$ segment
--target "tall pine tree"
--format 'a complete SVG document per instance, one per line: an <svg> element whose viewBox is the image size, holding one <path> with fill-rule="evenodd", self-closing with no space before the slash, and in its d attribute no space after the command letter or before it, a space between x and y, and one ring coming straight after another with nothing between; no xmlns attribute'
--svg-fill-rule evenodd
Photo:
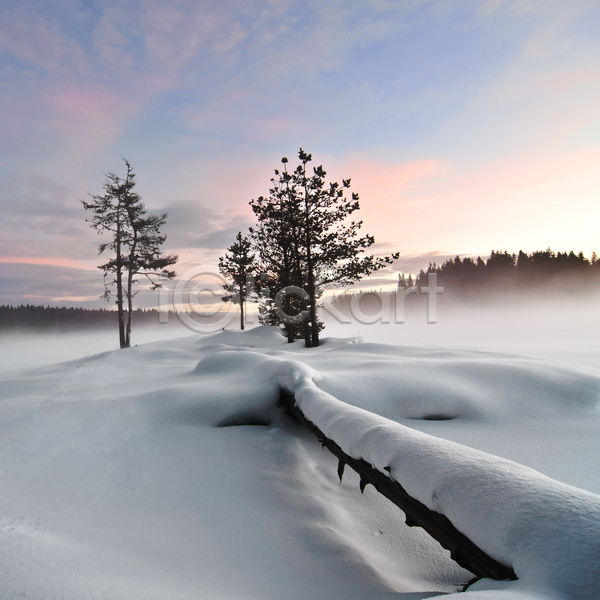
<svg viewBox="0 0 600 600"><path fill-rule="evenodd" d="M250 228L251 239L257 258L262 279L261 283L263 300L260 307L260 323L272 325L280 322L273 301L279 290L292 286L304 289L306 285L303 248L300 239L301 206L290 175L287 170L287 158L282 158L283 168L275 171L275 177L271 179L271 186L268 197L260 197L249 202L258 220L256 227ZM293 342L296 337L305 337L308 330L306 323L298 324L284 322L283 327L289 342ZM294 312L301 312L305 307L299 298L289 294L283 302L285 313L290 315Z"/></svg>
<svg viewBox="0 0 600 600"><path fill-rule="evenodd" d="M134 190L136 183L135 175L128 160L124 160L126 167L126 175L124 179L113 173L106 174L106 180L103 185L104 195L91 195L91 202L82 201L83 207L92 212L93 217L89 220L90 226L100 234L109 233L110 240L99 245L98 252L112 251L113 255L104 263L98 267L104 274L105 287L104 298L108 300L113 293L112 288L116 287L116 301L118 317L120 348L129 347L131 343L131 332L133 308L134 287L141 275L150 281L152 290L161 288L160 278L172 279L175 275L174 269L169 268L179 260L176 255L162 255L161 247L167 237L159 232L166 221L167 214L157 215L148 214L140 196ZM125 319L125 301L127 305L127 318Z"/></svg>
<svg viewBox="0 0 600 600"><path fill-rule="evenodd" d="M307 306L308 317L304 329L305 345L314 347L319 345L319 332L322 327L318 319L317 303L324 287L349 285L392 263L398 254L382 257L364 254L374 242L374 237L369 235L359 236L362 222L348 219L359 207L359 196L353 192L348 199L345 194L350 187L350 179L325 185L326 173L322 166L308 168L313 156L300 149L299 154L300 163L291 174L287 169L288 158L282 158L283 170L275 170L269 197L251 201L252 208L259 221L258 227L250 231L260 262L271 276L279 289L292 285L303 289L308 293Z"/></svg>

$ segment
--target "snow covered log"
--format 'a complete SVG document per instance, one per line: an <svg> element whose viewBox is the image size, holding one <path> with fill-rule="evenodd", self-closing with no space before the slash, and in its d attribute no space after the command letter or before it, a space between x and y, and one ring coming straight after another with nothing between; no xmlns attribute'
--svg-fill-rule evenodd
<svg viewBox="0 0 600 600"><path fill-rule="evenodd" d="M470 571L478 578L488 578L498 580L516 580L517 577L512 567L503 564L488 555L457 529L446 516L430 509L418 500L410 496L400 484L362 459L355 458L345 453L335 441L328 438L315 424L308 420L297 405L293 394L281 389L279 404L310 431L326 449L339 459L338 476L342 479L345 465L349 466L359 475L361 492L369 484L403 511L406 516L406 524L411 527L421 527L443 547L450 551L451 558L462 567Z"/></svg>

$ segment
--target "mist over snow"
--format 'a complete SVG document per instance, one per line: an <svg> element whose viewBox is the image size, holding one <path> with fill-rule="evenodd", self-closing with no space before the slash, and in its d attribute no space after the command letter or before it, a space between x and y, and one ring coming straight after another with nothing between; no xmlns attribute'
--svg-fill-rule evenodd
<svg viewBox="0 0 600 600"><path fill-rule="evenodd" d="M365 293L357 311L353 314L344 304L341 311L350 323L343 323L327 312L322 313L326 324L325 334L331 336L348 337L356 341L391 344L448 346L507 352L600 367L600 349L597 342L600 336L600 293L596 289L585 295L577 295L576 290L568 293L558 289L556 294L498 294L485 298L478 297L459 299L450 297L447 293L438 296L436 323L428 323L427 298L423 295L410 295L404 301L404 323L395 323L394 300L385 294L369 295ZM368 323L381 317L386 318L388 323Z"/></svg>
<svg viewBox="0 0 600 600"><path fill-rule="evenodd" d="M118 335L115 327L108 329L66 330L54 329L43 331L32 329L6 330L0 333L0 375L18 370L35 368L115 350L119 347ZM194 334L173 318L171 323L164 325L151 325L136 327L132 337L134 345L175 338Z"/></svg>
<svg viewBox="0 0 600 600"><path fill-rule="evenodd" d="M293 392L305 413L348 452L380 468L391 466L391 476L422 502L443 514L494 558L515 567L517 582L479 581L459 596L478 600L587 599L598 596L600 536L599 416L598 311L593 300L482 306L445 304L440 298L437 324L428 324L423 303L408 308L404 324L342 325L329 318L322 346L312 350L287 342L276 328L257 328L201 336L178 326L133 330L133 348L117 351L117 331L4 337L0 386L0 598L71 599L89 598L313 600L420 599L455 593L473 577L421 529L406 527L403 513L369 486L360 494L358 476L348 469L341 484L337 481L337 462L312 436L276 406L281 388Z"/></svg>
<svg viewBox="0 0 600 600"><path fill-rule="evenodd" d="M0 2L0 600L418 600L435 597L475 600L592 600L600 598L600 281L598 237L600 173L600 2L519 0L349 1L45 0ZM423 293L407 296L402 319L390 296L341 299L342 322L322 309L326 328L316 349L287 343L278 328L252 326L243 331L205 299L211 289L222 300L223 264L239 231L239 298L246 273L274 297L283 282L306 288L315 309L315 281L348 282L365 275L352 289L420 287L433 275L443 287L434 319ZM450 521L492 558L515 569L518 581L476 581L422 530L406 526L403 513L351 471L338 481L338 461L277 404L285 390L312 421L347 452L369 463ZM114 276L127 286L134 308L172 311L168 325L155 323L153 310L133 318L133 330L95 328L115 317L104 293ZM250 227L258 260L251 268L241 240ZM174 265L158 291L144 275ZM187 306L187 327L171 315ZM313 309L311 339L318 340ZM210 333L196 331L203 318Z"/></svg>

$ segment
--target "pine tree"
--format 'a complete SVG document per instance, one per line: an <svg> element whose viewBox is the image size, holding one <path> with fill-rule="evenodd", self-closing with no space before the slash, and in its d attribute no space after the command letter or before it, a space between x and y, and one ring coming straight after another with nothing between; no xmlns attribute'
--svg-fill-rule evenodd
<svg viewBox="0 0 600 600"><path fill-rule="evenodd" d="M283 171L276 170L269 198L261 197L251 205L259 221L259 226L251 232L260 261L268 266L279 289L291 285L304 289L308 295L307 305L308 317L304 332L307 346L319 346L319 332L322 327L317 316L317 302L324 288L328 286L349 285L393 262L399 254L377 258L372 255L364 255L364 251L374 243L374 236L358 236L363 221L348 221L349 216L359 209L359 194L352 193L350 200L345 195L350 186L350 179L342 180L342 185L335 183L325 184L326 173L322 166L314 167L310 173L307 166L312 160L312 156L300 149L299 154L300 163L292 173L287 172L287 158L282 159Z"/></svg>
<svg viewBox="0 0 600 600"><path fill-rule="evenodd" d="M166 221L167 214L157 215L148 214L140 196L134 190L136 184L135 175L128 160L124 160L127 171L124 179L113 173L106 174L106 180L103 185L104 195L91 195L92 202L82 201L83 207L94 215L89 221L91 227L99 234L109 233L111 237L110 241L100 244L98 250L99 255L109 250L114 253L112 257L99 267L104 272L105 291L103 297L108 301L113 293L112 288L116 287L116 301L118 317L120 348L129 347L131 343L131 331L133 308L134 286L138 281L137 276L144 276L150 281L152 291L161 287L160 278L172 279L176 274L170 267L177 262L178 257L174 255L162 255L161 247L167 237L159 232ZM125 300L127 304L127 320L125 321ZM114 279L106 279L112 275Z"/></svg>
<svg viewBox="0 0 600 600"><path fill-rule="evenodd" d="M397 285L399 289L406 289L414 286L414 281L411 274L409 274L407 278L403 273L399 273L398 276L398 283Z"/></svg>
<svg viewBox="0 0 600 600"><path fill-rule="evenodd" d="M243 331L245 328L244 306L249 294L253 294L253 290L249 289L249 283L255 275L255 262L254 255L251 250L251 242L239 231L236 237L236 242L229 247L225 256L219 258L219 269L223 276L231 279L233 283L224 285L225 294L222 299L225 303L229 301L240 304L240 326Z"/></svg>
<svg viewBox="0 0 600 600"><path fill-rule="evenodd" d="M268 325L280 324L281 320L276 314L276 309L273 300L279 290L292 286L304 289L306 283L303 265L304 258L299 227L301 216L299 200L294 188L291 184L292 178L287 169L288 159L283 157L283 170L275 170L275 177L271 179L271 186L268 197L261 196L256 200L252 200L250 204L258 220L258 224L250 229L252 244L255 250L261 275L262 300L259 310L261 324ZM289 343L300 337L306 337L308 331L306 322L300 325L289 323L282 324ZM284 301L286 314L290 315L294 312L301 312L305 307L300 299L288 295Z"/></svg>

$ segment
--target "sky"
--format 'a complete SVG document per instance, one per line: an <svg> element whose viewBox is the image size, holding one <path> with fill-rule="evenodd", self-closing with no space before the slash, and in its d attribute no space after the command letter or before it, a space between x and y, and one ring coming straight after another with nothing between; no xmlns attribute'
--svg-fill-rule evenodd
<svg viewBox="0 0 600 600"><path fill-rule="evenodd" d="M106 172L125 174L124 157L136 170L138 190L150 210L168 213L165 250L180 255L179 276L199 265L215 265L238 232L254 224L249 200L268 193L269 181L284 155L295 165L300 147L313 154L314 165L323 165L331 181L349 178L360 197L363 231L376 237L375 254L402 253L399 261L373 281L395 280L398 271L415 273L429 263L457 255L486 256L495 250L599 251L600 187L600 3L595 0L554 1L550 0L360 0L173 0L52 0L0 0L0 303L102 307L103 285L97 248L102 239L89 227L80 200L101 192ZM154 295L145 294L142 304L153 305Z"/></svg>

